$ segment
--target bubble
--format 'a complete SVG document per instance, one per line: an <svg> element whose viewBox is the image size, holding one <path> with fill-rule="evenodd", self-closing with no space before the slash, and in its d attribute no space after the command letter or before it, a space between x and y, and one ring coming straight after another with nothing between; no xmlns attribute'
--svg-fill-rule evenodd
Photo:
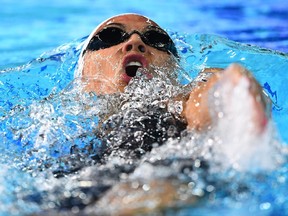
<svg viewBox="0 0 288 216"><path fill-rule="evenodd" d="M142 187L143 190L145 191L149 191L150 189L150 185L148 184L144 184Z"/></svg>
<svg viewBox="0 0 288 216"><path fill-rule="evenodd" d="M264 202L266 203L261 203L259 207L260 207L261 210L268 210L271 206L272 205L268 202Z"/></svg>
<svg viewBox="0 0 288 216"><path fill-rule="evenodd" d="M212 185L208 185L206 188L207 191L210 192L214 191L215 189L216 188Z"/></svg>
<svg viewBox="0 0 288 216"><path fill-rule="evenodd" d="M73 214L82 214L82 209L90 205L95 209L94 202L108 190L122 181L131 183L128 189L141 189L145 192L152 192L150 181L171 180L174 187L181 189L180 200L185 201L194 196L205 197L206 193L215 193L214 204L216 205L220 202L224 209L236 200L237 208L242 206L241 200L256 203L262 211L274 208L275 203L266 202L258 203L250 193L254 193L261 198L271 197L271 193L277 192L279 185L268 181L266 176L260 179L269 183L254 183L258 180L259 173L263 172L268 176L270 171L277 171L279 159L275 159L277 144L271 141L273 134L268 128L263 137L256 137L244 131L252 126L246 122L250 109L243 109L243 104L247 103L245 92L245 81L233 92L228 85L223 89L217 89L211 93L212 103L217 108L214 114L221 122L201 134L196 131L182 131L180 136L178 125L164 127L172 116L179 117L184 108L181 101L174 100L177 95L187 93L199 82L206 82L211 74L203 73L185 90L177 83L178 75L166 68L153 67L155 77L151 79L138 72L123 92L110 95L83 94L85 83L93 82L93 78L89 80L76 79L62 92L56 89L50 96L14 107L10 112L5 106L1 107L1 113L5 113L1 119L3 130L1 134L2 151L1 160L15 168L18 172L2 169L0 190L3 196L11 198L14 212L20 212L28 206L36 210L55 209L65 207ZM193 45L193 55L186 51L187 70L178 69L182 74L183 82L189 80L203 68L211 64L209 46L205 44L210 37L206 36L201 38L201 56L194 50L200 47ZM275 181L282 185L287 181L282 172ZM8 199L3 199L0 205L0 209L7 208ZM115 197L127 195L126 191L115 192ZM153 139L151 146L145 146L146 139ZM226 62L216 62L214 66L226 66ZM105 138L105 146L112 152L102 152ZM202 204L205 208L212 204L205 200ZM109 82L104 77L96 77L105 83ZM21 201L13 201L13 193L17 193L16 198ZM286 200L284 195L279 200L283 204ZM213 46L218 47L217 41L214 37ZM231 99L229 105L224 102L226 98ZM151 124L154 128L146 128L145 124ZM126 200L133 201L133 193ZM232 100L239 95L243 100ZM152 117L159 111L156 118L156 124ZM185 43L185 51L190 50L189 46ZM15 103L9 99L13 103L6 106L13 107ZM151 201L150 205L155 207L155 202ZM156 128L155 134L149 133ZM189 185L187 190L182 184ZM14 160L8 160L11 154ZM97 130L101 126L103 131ZM35 206L31 205L31 198ZM150 201L144 200L142 204ZM159 110L165 110L162 114ZM25 173L19 174L19 170ZM269 188L270 183L273 189Z"/></svg>
<svg viewBox="0 0 288 216"><path fill-rule="evenodd" d="M71 212L74 214L75 214L79 213L80 209L78 208L80 207L74 206L71 208Z"/></svg>
<svg viewBox="0 0 288 216"><path fill-rule="evenodd" d="M138 181L133 181L132 183L132 187L133 189L137 189L140 185Z"/></svg>

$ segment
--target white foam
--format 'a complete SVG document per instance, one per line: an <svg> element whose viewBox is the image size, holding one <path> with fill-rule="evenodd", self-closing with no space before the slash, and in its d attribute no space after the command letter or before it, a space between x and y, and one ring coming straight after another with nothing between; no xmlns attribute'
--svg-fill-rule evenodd
<svg viewBox="0 0 288 216"><path fill-rule="evenodd" d="M271 170L276 168L281 161L281 156L279 159L278 148L278 142L275 138L275 133L272 121L270 120L263 132L257 132L257 125L255 125L255 120L253 120L253 113L255 109L252 98L249 91L249 80L243 77L235 87L230 82L222 83L212 92L213 96L210 100L216 109L214 116L217 122L213 130L212 135L214 138L214 146L215 158L212 159L221 164L219 168L223 170L232 168L241 171Z"/></svg>

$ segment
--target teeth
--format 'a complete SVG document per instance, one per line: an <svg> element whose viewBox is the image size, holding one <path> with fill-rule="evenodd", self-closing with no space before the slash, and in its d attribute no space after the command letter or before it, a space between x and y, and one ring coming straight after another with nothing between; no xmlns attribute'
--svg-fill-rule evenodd
<svg viewBox="0 0 288 216"><path fill-rule="evenodd" d="M131 61L133 62L129 62L126 66L137 66L142 67L142 64L140 62L136 61Z"/></svg>

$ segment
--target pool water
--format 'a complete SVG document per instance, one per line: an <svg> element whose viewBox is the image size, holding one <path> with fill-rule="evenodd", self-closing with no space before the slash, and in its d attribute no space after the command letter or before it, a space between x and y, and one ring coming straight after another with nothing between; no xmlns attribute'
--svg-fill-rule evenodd
<svg viewBox="0 0 288 216"><path fill-rule="evenodd" d="M73 80L75 70L82 43L95 26L105 19L113 15L126 12L136 12L149 16L167 30L175 41L180 54L183 71L179 71L183 85L197 76L198 71L205 67L227 67L230 63L237 62L250 69L273 101L272 112L274 122L265 137L251 137L241 133L241 127L235 127L234 137L223 135L225 143L244 150L237 155L242 157L236 161L228 161L235 152L220 145L214 134L201 137L190 135L179 144L177 140L168 141L166 145L160 146L140 160L134 161L129 169L136 170L128 177L128 182L143 184L142 189L150 191L145 183L175 175L176 185L186 188L190 194L181 194L182 204L167 207L155 213L171 215L220 215L287 215L287 168L286 155L288 108L286 97L288 90L285 71L288 66L288 29L287 22L288 14L287 3L282 1L232 1L222 1L216 4L212 1L191 2L183 1L145 1L145 4L133 1L120 1L116 3L111 1L71 1L63 3L57 1L41 2L29 0L21 2L3 1L1 8L1 27L7 31L1 31L0 88L3 96L0 101L1 131L1 162L0 211L2 215L19 215L48 212L61 208L76 214L88 214L94 211L93 198L98 196L104 188L120 181L108 175L118 175L118 170L103 166L99 168L94 166L93 157L101 143L92 132L98 124L100 114L107 101L92 95L79 94L79 80ZM156 91L153 87L158 86L157 91L172 88L168 83L156 82L146 83L148 88L139 95L144 96ZM189 163L194 169L180 174L183 164ZM127 170L127 162L119 161L114 158L110 165L117 163ZM213 157L207 153L210 146L216 146ZM165 159L170 166L156 165ZM199 202L189 202L189 197L196 197ZM220 159L223 152L227 158L224 162ZM208 163L210 170L206 170L204 163ZM103 206L109 199L101 201ZM152 102L143 100L144 105ZM236 103L240 108L244 103ZM217 134L222 134L221 126ZM71 171L80 169L76 174ZM235 136L242 140L235 141ZM216 148L224 150L219 153ZM239 125L246 125L240 121Z"/></svg>

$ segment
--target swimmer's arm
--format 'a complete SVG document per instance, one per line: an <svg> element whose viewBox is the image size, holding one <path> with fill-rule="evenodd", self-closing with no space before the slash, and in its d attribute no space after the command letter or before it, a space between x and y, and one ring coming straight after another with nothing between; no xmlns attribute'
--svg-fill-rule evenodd
<svg viewBox="0 0 288 216"><path fill-rule="evenodd" d="M208 101L208 93L209 91L219 79L220 75L224 69L221 68L204 68L198 75L205 74L210 74L205 78L201 79L185 98L183 98L183 110L181 116L186 120L187 124L187 128L190 129L200 131L208 128L211 124L211 120Z"/></svg>
<svg viewBox="0 0 288 216"><path fill-rule="evenodd" d="M199 131L207 129L212 124L211 110L215 108L210 106L209 101L209 93L211 88L215 86L216 83L221 85L224 83L229 83L233 86L236 87L241 79L246 79L249 84L249 97L254 100L254 104L251 112L253 123L258 131L262 131L266 127L267 121L271 114L270 103L269 98L265 95L261 86L253 76L250 72L241 66L236 64L231 64L228 68L224 70L220 68L208 68L199 73L211 73L212 75L206 80L202 82L198 82L196 86L191 91L189 95L188 99L183 101L183 110L181 114L187 122L187 129L194 129Z"/></svg>
<svg viewBox="0 0 288 216"><path fill-rule="evenodd" d="M214 73L221 72L225 69L221 68L215 68L217 67L213 68L215 67L211 68L206 68L199 72L202 73Z"/></svg>
<svg viewBox="0 0 288 216"><path fill-rule="evenodd" d="M214 84L218 79L219 73L224 70L221 68L206 68L199 72L199 74L195 80L186 86L184 88L181 94L179 94L173 98L173 100L168 103L168 111L175 114L175 109L169 110L170 104L175 105L175 102L180 102L182 109L177 112L178 117L180 113L180 118L187 123L187 128L192 129L201 130L207 127L211 122L209 114L208 106L208 102L202 99L205 94Z"/></svg>

